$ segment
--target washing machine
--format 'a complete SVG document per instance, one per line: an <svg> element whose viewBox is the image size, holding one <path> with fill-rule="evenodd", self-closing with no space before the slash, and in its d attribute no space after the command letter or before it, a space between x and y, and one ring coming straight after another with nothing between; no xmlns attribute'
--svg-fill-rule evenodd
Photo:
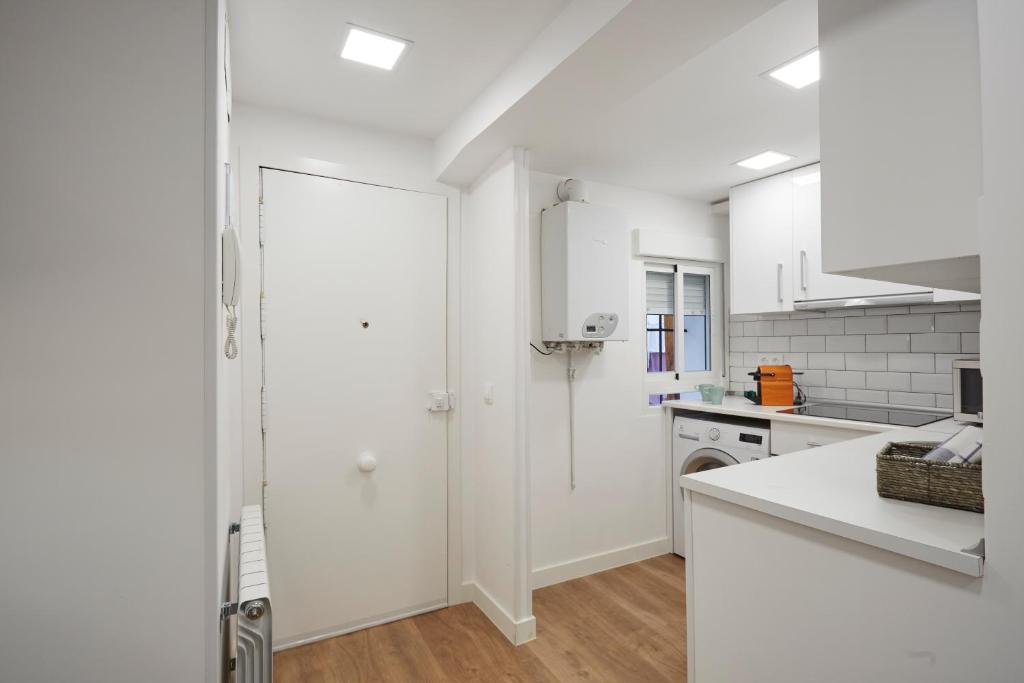
<svg viewBox="0 0 1024 683"><path fill-rule="evenodd" d="M685 558L683 491L678 482L680 476L767 458L770 454L770 423L766 421L701 412L690 412L676 417L673 422L672 444L673 480L673 552Z"/></svg>

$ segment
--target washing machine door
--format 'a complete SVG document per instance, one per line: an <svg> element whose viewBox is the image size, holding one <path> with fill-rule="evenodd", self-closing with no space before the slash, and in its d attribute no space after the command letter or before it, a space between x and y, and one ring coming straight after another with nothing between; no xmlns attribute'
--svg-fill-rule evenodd
<svg viewBox="0 0 1024 683"><path fill-rule="evenodd" d="M732 465L738 464L737 460L727 453L721 450L714 448L705 447L696 450L687 457L680 471L680 475L686 475Z"/></svg>
<svg viewBox="0 0 1024 683"><path fill-rule="evenodd" d="M677 476L686 475L732 465L738 464L737 460L724 451L715 448L705 447L696 450L689 454L679 467ZM686 557L684 529L684 518L683 489L676 483L673 504L673 552L681 556Z"/></svg>

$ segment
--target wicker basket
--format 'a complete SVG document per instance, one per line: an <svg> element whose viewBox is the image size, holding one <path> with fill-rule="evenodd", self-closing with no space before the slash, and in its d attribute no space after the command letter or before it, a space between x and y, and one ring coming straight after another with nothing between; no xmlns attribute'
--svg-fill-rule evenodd
<svg viewBox="0 0 1024 683"><path fill-rule="evenodd" d="M982 492L982 466L978 464L956 464L922 460L923 456L937 446L938 442L888 443L876 456L877 491L880 496L890 498L976 512L984 512L984 502Z"/></svg>

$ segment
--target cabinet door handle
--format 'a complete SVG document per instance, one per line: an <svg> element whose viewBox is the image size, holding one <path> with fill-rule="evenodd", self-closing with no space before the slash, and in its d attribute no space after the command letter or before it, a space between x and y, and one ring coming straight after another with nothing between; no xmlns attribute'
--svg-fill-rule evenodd
<svg viewBox="0 0 1024 683"><path fill-rule="evenodd" d="M780 303L784 301L783 294L783 264L778 262L777 267L777 298Z"/></svg>
<svg viewBox="0 0 1024 683"><path fill-rule="evenodd" d="M811 448L814 448L823 446L823 444L819 442L811 441L807 441L807 446Z"/></svg>
<svg viewBox="0 0 1024 683"><path fill-rule="evenodd" d="M801 250L800 255L801 281L801 288L806 291L808 286L807 283L807 271L808 269L807 254L806 250Z"/></svg>

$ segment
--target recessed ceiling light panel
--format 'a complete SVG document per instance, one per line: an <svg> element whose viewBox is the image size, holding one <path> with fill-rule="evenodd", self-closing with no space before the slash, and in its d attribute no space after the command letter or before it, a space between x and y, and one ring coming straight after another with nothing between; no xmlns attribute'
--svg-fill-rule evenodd
<svg viewBox="0 0 1024 683"><path fill-rule="evenodd" d="M794 89L799 89L816 82L820 79L819 49L815 49L784 64L768 72L767 76Z"/></svg>
<svg viewBox="0 0 1024 683"><path fill-rule="evenodd" d="M793 156L770 150L737 162L735 165L754 170L761 170L784 162L793 159Z"/></svg>
<svg viewBox="0 0 1024 683"><path fill-rule="evenodd" d="M405 40L349 24L345 42L340 55L343 59L354 61L391 71L403 55L411 43Z"/></svg>

